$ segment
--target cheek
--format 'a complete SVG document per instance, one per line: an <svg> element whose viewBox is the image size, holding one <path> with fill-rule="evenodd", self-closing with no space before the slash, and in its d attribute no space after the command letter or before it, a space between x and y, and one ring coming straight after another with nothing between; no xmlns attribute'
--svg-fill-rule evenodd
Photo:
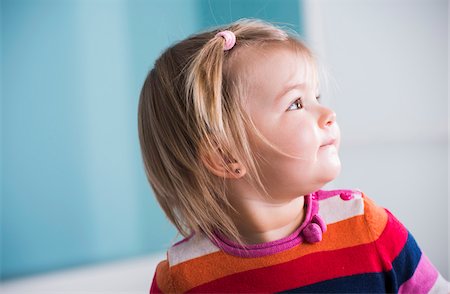
<svg viewBox="0 0 450 294"><path fill-rule="evenodd" d="M270 116L262 120L254 121L260 131L265 138L276 147L283 152L295 157L300 157L304 159L305 163L316 160L319 143L317 130L311 122L298 116L296 117L292 116L289 120L281 121L283 122L271 120L270 121ZM274 162L283 161L286 159L293 160L293 159L277 152L264 144L260 139L256 138L253 141L257 150L267 159Z"/></svg>
<svg viewBox="0 0 450 294"><path fill-rule="evenodd" d="M294 156L305 157L309 158L312 156L314 156L317 151L318 144L316 132L314 128L310 127L306 124L297 123L296 125L292 124L288 127L279 129L280 130L274 133L275 141L280 148L285 152L289 154Z"/></svg>

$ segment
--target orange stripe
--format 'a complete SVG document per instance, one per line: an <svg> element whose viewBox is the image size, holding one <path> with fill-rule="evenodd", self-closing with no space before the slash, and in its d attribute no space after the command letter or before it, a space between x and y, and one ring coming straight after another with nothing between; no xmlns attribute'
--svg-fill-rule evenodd
<svg viewBox="0 0 450 294"><path fill-rule="evenodd" d="M173 289L173 285L171 281L171 276L169 270L169 264L167 260L164 260L159 263L156 269L156 281L159 289L164 293L170 293L174 292Z"/></svg>
<svg viewBox="0 0 450 294"><path fill-rule="evenodd" d="M315 252L335 250L368 243L375 241L381 234L387 222L387 215L383 208L380 210L369 203L368 213L372 208L377 210L371 216L371 221L376 220L380 222L376 224L375 229L369 233L364 215L357 216L335 223L328 225L328 231L324 233L322 242L312 244L304 243L282 252L267 256L256 258L244 258L232 256L221 251L196 258L180 264L176 265L171 268L171 274L177 278L173 281L175 290L183 292L200 285L235 273L274 265L286 262Z"/></svg>
<svg viewBox="0 0 450 294"><path fill-rule="evenodd" d="M364 213L366 217L367 226L371 228L372 233L376 236L375 240L379 237L385 228L388 216L385 209L375 204L373 200L362 193L362 196L364 200Z"/></svg>

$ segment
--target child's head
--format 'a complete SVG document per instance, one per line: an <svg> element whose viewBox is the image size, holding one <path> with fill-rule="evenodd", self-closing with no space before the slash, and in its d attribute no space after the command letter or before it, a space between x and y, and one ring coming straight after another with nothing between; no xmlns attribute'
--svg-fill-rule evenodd
<svg viewBox="0 0 450 294"><path fill-rule="evenodd" d="M333 111L319 104L316 99L318 88L317 69L312 53L297 37L264 21L244 19L223 27L191 36L167 49L158 59L146 79L140 96L138 120L140 144L146 172L159 203L170 220L184 236L201 231L210 236L217 231L239 242L240 237L229 213L234 210L229 192L229 183L233 181L244 181L265 197L289 199L311 193L336 177L341 168L337 152L339 144L339 131ZM215 34L225 30L233 31L237 42L231 50L224 50L225 39ZM320 147L334 140L334 147Z"/></svg>

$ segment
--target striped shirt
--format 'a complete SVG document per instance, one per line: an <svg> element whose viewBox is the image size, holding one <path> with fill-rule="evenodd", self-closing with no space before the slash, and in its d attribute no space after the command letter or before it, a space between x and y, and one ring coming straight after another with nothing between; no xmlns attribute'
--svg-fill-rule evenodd
<svg viewBox="0 0 450 294"><path fill-rule="evenodd" d="M245 249L219 235L212 241L203 234L194 234L172 246L167 253L167 259L158 264L149 293L178 293L183 292L202 293L245 292L249 293L288 292L308 293L319 292L364 293L370 292L419 293L448 293L448 284L421 250L408 230L386 209L378 206L363 193L357 190L320 190L305 196L305 219L300 227L291 235L279 240L265 243L250 245Z"/></svg>

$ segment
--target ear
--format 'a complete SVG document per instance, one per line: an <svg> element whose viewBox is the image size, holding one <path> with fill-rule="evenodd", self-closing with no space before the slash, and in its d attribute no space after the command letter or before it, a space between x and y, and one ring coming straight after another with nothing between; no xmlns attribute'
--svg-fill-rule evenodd
<svg viewBox="0 0 450 294"><path fill-rule="evenodd" d="M219 177L223 178L238 179L242 177L246 174L246 170L244 166L235 159L230 159L224 155L222 151L218 149L216 152L202 152L200 156L203 163L210 172Z"/></svg>

